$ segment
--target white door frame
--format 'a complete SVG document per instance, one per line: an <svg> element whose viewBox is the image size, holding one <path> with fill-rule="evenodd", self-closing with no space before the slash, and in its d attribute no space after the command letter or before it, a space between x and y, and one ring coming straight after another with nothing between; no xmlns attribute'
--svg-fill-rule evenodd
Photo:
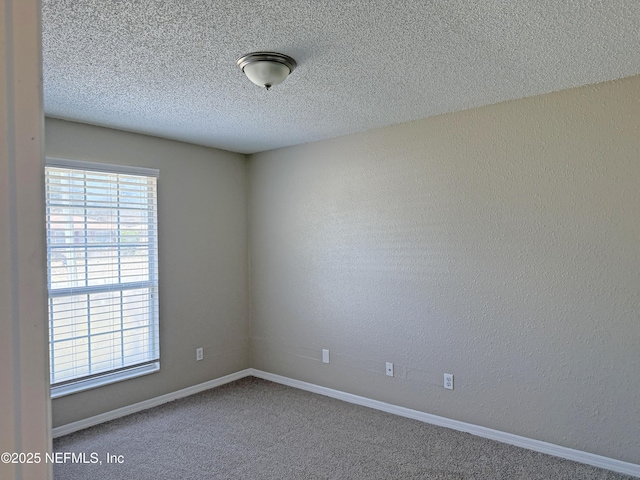
<svg viewBox="0 0 640 480"><path fill-rule="evenodd" d="M45 454L51 451L51 422L48 371L48 343L46 274L46 251L44 213L44 170L43 166L44 122L42 99L41 16L40 0L0 0L0 406L0 452L34 454L30 457L33 463L0 463L0 479L52 479L52 465L46 461ZM26 456L15 460L29 460Z"/></svg>

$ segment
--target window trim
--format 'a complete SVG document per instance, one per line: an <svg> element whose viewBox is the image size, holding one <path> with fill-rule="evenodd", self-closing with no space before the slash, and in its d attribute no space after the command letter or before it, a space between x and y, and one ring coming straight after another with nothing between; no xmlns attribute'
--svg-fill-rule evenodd
<svg viewBox="0 0 640 480"><path fill-rule="evenodd" d="M73 160L47 156L45 162L45 167L55 167L87 170L108 173L116 173L138 175L149 176L159 178L159 170L151 168L120 165L104 163L92 162L77 160Z"/></svg>
<svg viewBox="0 0 640 480"><path fill-rule="evenodd" d="M106 385L155 373L160 370L159 349L159 331L157 331L158 345L158 359L142 364L127 367L114 371L108 371L89 378L83 378L76 381L72 380L55 386L50 386L50 397L54 399ZM128 174L159 178L159 170L151 168L75 160L46 156L45 161L45 167L53 167L75 169L105 173ZM159 286L157 258L156 259L155 284ZM156 218L154 225L156 232L156 253L158 250L157 241L158 223ZM158 205L158 198L156 189L156 216ZM47 291L48 302L52 298ZM159 321L156 326L159 328Z"/></svg>
<svg viewBox="0 0 640 480"><path fill-rule="evenodd" d="M128 367L124 370L113 372L108 372L100 376L89 378L66 384L51 387L51 398L53 399L88 390L102 386L154 373L160 371L160 363L157 361L150 364L132 367Z"/></svg>

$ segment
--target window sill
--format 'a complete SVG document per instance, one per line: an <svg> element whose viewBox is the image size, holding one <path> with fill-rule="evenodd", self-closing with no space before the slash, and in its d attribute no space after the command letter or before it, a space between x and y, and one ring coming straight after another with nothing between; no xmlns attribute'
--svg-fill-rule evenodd
<svg viewBox="0 0 640 480"><path fill-rule="evenodd" d="M84 391L106 385L154 373L160 371L160 364L158 362L151 364L132 368L128 370L112 373L108 373L103 376L93 378L61 386L51 387L51 398L54 399Z"/></svg>

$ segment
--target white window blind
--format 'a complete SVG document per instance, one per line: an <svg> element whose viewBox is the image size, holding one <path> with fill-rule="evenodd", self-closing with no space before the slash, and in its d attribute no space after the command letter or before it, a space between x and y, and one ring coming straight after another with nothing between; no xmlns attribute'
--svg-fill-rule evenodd
<svg viewBox="0 0 640 480"><path fill-rule="evenodd" d="M159 359L158 317L157 224L157 170L73 162L48 159L46 169L46 218L48 265L50 371L52 388L85 381L94 382L96 378L107 378L111 375L153 364L157 370Z"/></svg>

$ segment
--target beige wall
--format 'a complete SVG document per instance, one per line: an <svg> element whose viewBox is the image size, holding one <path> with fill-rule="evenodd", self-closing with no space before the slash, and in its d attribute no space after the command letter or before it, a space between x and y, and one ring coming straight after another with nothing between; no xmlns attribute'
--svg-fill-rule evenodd
<svg viewBox="0 0 640 480"><path fill-rule="evenodd" d="M249 167L249 215L252 367L435 414L626 461L640 463L638 440L640 404L640 76L452 114L331 140L253 155ZM455 391L442 389L443 372L455 374ZM385 377L384 361L395 362L396 378ZM331 365L321 364L321 348L331 349Z"/></svg>
<svg viewBox="0 0 640 480"><path fill-rule="evenodd" d="M53 426L61 425L171 392L241 370L249 366L248 333L247 261L246 160L243 155L141 135L47 118L45 134L45 151L47 156L155 168L160 170L158 186L160 339L161 371L157 373L53 400ZM195 349L204 346L204 361L195 362Z"/></svg>

